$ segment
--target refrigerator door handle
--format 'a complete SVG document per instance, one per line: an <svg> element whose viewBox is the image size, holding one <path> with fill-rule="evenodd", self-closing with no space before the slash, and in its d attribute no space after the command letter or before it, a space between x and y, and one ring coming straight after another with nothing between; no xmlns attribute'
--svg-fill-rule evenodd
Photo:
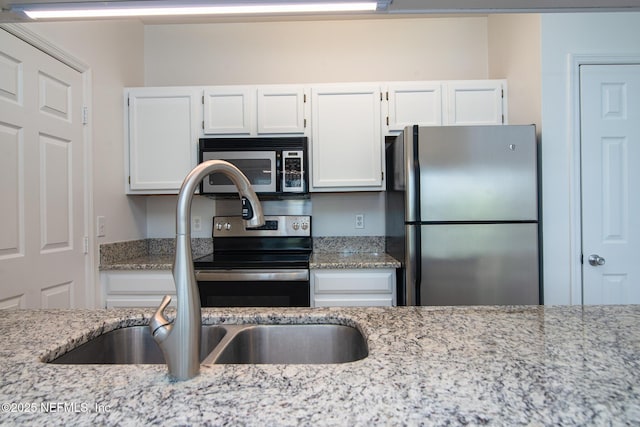
<svg viewBox="0 0 640 427"><path fill-rule="evenodd" d="M406 261L406 273L405 302L407 306L413 306L420 305L420 286L422 273L421 270L421 248L420 225L414 225L406 224L405 254L407 254Z"/></svg>
<svg viewBox="0 0 640 427"><path fill-rule="evenodd" d="M405 154L404 165L406 172L406 202L405 209L406 221L413 222L420 222L421 213L420 210L420 166L418 148L418 138L419 126L415 125L406 128L404 132L404 152Z"/></svg>

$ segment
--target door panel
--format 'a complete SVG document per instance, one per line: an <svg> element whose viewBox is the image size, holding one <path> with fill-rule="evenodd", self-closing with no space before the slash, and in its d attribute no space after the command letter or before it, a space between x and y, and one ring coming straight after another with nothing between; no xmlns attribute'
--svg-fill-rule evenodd
<svg viewBox="0 0 640 427"><path fill-rule="evenodd" d="M422 221L496 221L537 220L537 176L535 126L473 126L453 127L423 127L419 129L420 195Z"/></svg>
<svg viewBox="0 0 640 427"><path fill-rule="evenodd" d="M638 166L640 159L640 65L582 65L580 69L581 123L583 289L583 304L629 304L640 303L640 266L636 260L640 249L640 171ZM590 255L597 255L604 259L604 265L589 263Z"/></svg>
<svg viewBox="0 0 640 427"><path fill-rule="evenodd" d="M0 308L69 308L84 305L85 259L83 244L85 224L84 201L84 158L82 113L83 87L81 74L4 31L0 30L0 191L2 221L0 221Z"/></svg>
<svg viewBox="0 0 640 427"><path fill-rule="evenodd" d="M421 265L422 277L420 288L420 305L484 305L507 304L539 304L538 235L538 225L533 223L521 224L460 224L422 225L421 230Z"/></svg>

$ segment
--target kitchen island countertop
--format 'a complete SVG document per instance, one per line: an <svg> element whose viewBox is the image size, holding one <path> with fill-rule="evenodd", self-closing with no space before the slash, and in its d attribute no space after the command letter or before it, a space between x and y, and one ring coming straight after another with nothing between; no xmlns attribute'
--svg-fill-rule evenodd
<svg viewBox="0 0 640 427"><path fill-rule="evenodd" d="M41 362L105 331L129 325L147 324L153 309L70 310L28 310L0 311L0 399L3 403L0 424L49 425L279 425L511 425L638 425L640 421L640 306L508 307L452 307L232 309L203 309L203 323L338 323L358 326L368 340L369 356L360 361L331 365L203 365L199 377L186 382L170 382L164 365L56 365Z"/></svg>

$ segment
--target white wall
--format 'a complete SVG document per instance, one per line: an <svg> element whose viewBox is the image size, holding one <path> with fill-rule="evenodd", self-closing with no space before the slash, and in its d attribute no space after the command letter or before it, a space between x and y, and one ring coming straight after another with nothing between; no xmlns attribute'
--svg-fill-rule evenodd
<svg viewBox="0 0 640 427"><path fill-rule="evenodd" d="M640 55L640 13L595 14L546 14L542 16L542 124L543 218L544 248L544 291L546 304L581 304L571 293L571 269L579 266L571 265L571 253L579 254L581 248L571 246L570 229L573 220L571 216L572 180L577 176L571 176L572 140L571 96L569 86L569 54ZM579 215L579 206L576 211Z"/></svg>
<svg viewBox="0 0 640 427"><path fill-rule="evenodd" d="M163 85L259 84L394 80L478 79L487 78L487 17L469 17L465 18L439 18L243 23L178 25L151 25L145 27L145 82L146 86Z"/></svg>
<svg viewBox="0 0 640 427"><path fill-rule="evenodd" d="M143 25L136 21L96 21L91 22L39 23L24 25L30 30L39 34L58 47L71 54L90 66L92 75L92 98L91 115L93 159L93 200L94 216L106 216L106 237L97 239L95 249L101 243L144 238L146 233L146 199L127 197L124 193L124 126L122 100L123 87L143 85Z"/></svg>
<svg viewBox="0 0 640 427"><path fill-rule="evenodd" d="M535 124L539 134L541 127L541 27L541 16L537 14L498 14L488 16L489 62L489 78L502 79L507 79L508 85L508 92L509 124Z"/></svg>
<svg viewBox="0 0 640 427"><path fill-rule="evenodd" d="M145 86L183 85L310 83L362 81L461 79L488 79L487 17L480 17L329 21L278 22L180 25L153 25L145 27ZM349 193L345 194L316 194L312 197L315 236L356 235L384 235L384 206L381 193ZM165 237L167 226L174 230L172 217L175 197L149 198L147 203L148 237ZM192 214L206 218L211 216L211 205L205 203L193 207ZM365 229L354 229L354 223L356 213L365 213Z"/></svg>

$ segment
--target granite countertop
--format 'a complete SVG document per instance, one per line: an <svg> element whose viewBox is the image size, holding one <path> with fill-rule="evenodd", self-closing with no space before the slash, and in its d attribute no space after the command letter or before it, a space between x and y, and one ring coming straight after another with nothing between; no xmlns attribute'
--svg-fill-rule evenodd
<svg viewBox="0 0 640 427"><path fill-rule="evenodd" d="M308 426L435 425L581 425L640 425L640 306L530 307L452 307L235 309L203 309L204 323L337 323L357 325L368 339L369 356L361 361L331 365L203 365L199 377L183 382L170 382L164 365L53 365L41 361L104 331L126 325L147 324L153 310L139 309L81 310L30 310L0 311L0 399L3 403L0 424L43 425L193 425Z"/></svg>
<svg viewBox="0 0 640 427"><path fill-rule="evenodd" d="M310 269L354 269L399 268L401 265L399 261L384 252L384 237L320 237L314 239L314 246L310 264ZM114 270L171 270L174 258L174 248L173 239L144 239L141 240L102 245L99 270L103 271ZM193 239L194 258L210 253L213 249L212 239Z"/></svg>
<svg viewBox="0 0 640 427"><path fill-rule="evenodd" d="M381 253L365 252L361 253L337 252L333 253L329 252L323 252L317 253L313 252L310 261L310 269L357 269L366 268L370 269L381 268L398 268L401 266L400 262L391 256L385 253Z"/></svg>
<svg viewBox="0 0 640 427"><path fill-rule="evenodd" d="M359 269L366 268L371 269L382 268L399 268L401 263L389 255L384 253L332 253L323 252L319 253L313 253L310 260L310 269ZM103 271L110 270L171 270L175 258L171 255L143 255L132 258L101 265L99 269Z"/></svg>

